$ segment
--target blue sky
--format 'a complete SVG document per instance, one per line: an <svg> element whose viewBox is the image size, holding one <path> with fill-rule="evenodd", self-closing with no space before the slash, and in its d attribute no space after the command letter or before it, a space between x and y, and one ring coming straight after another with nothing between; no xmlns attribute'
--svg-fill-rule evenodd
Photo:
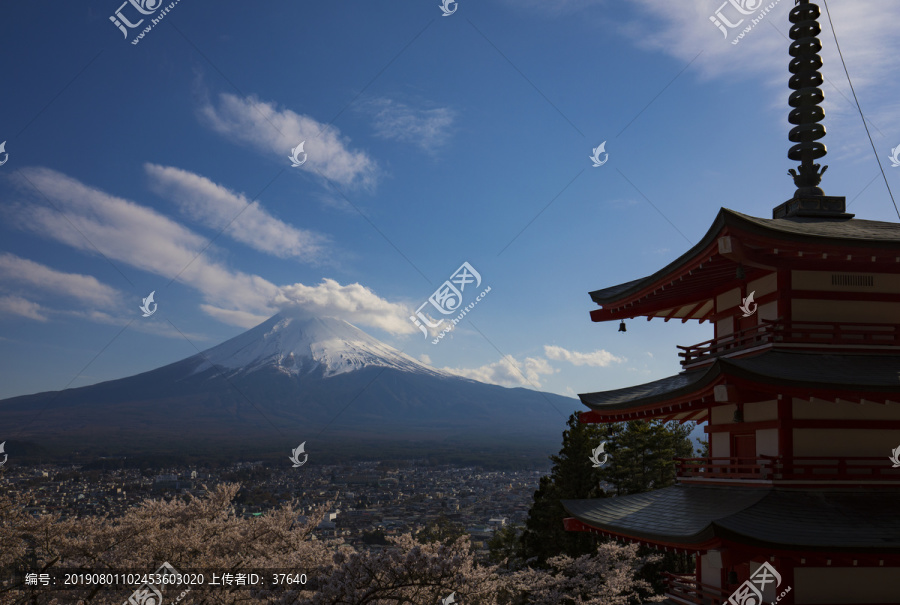
<svg viewBox="0 0 900 605"><path fill-rule="evenodd" d="M79 386L147 371L220 343L289 306L343 318L412 356L480 380L570 394L617 388L669 376L679 370L675 347L711 338L709 324L632 320L622 335L616 323L592 324L589 291L645 276L676 258L703 235L721 206L762 217L794 193L787 171L787 14L794 2L782 0L735 45L710 22L721 1L460 0L444 18L439 1L219 3L181 0L135 44L136 35L171 4L133 0L148 13L143 24L123 34L109 19L120 7L118 0L7 3L0 23L1 135L8 157L0 172L0 397ZM872 0L833 0L830 7L853 82L892 188L900 181L887 156L900 144L900 80L897 75L899 4ZM822 184L829 195L845 195L858 218L897 221L823 15L828 172ZM436 346L408 318L465 261L477 269L490 293ZM137 307L152 290L159 312L145 319ZM605 140L609 161L595 168L588 156ZM306 163L292 168L288 155L303 140ZM141 14L127 3L120 13L135 23ZM739 18L731 5L722 9L734 22Z"/></svg>

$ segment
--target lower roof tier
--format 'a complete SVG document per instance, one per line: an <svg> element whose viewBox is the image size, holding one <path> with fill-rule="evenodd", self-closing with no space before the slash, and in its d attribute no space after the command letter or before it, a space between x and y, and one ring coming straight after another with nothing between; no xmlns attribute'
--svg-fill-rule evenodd
<svg viewBox="0 0 900 605"><path fill-rule="evenodd" d="M885 554L900 554L900 491L877 491L795 490L701 487L679 485L645 493L616 497L582 500L562 500L564 509L585 526L626 538L690 549L714 547L719 542L726 541L769 550L791 550Z"/></svg>
<svg viewBox="0 0 900 605"><path fill-rule="evenodd" d="M613 421L624 418L629 412L646 411L655 416L662 415L674 405L693 405L699 409L714 401L714 386L735 383L759 391L761 396L774 398L778 394L810 398L884 401L889 400L900 401L900 356L884 355L825 354L810 352L791 352L774 350L750 357L734 358L719 358L711 365L640 385L625 388L578 395L583 404L593 410L582 417L583 421ZM704 417L695 417L691 420L703 421Z"/></svg>

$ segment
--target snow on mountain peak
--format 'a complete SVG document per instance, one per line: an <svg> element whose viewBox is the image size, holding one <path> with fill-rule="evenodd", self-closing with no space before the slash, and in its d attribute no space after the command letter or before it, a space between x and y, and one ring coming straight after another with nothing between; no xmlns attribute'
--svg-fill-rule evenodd
<svg viewBox="0 0 900 605"><path fill-rule="evenodd" d="M283 372L297 375L321 367L325 378L369 367L388 367L406 371L442 376L450 375L430 367L376 339L344 320L328 317L315 317L291 311L278 314L259 325L203 353L203 360L193 373L199 373L213 366L248 372L272 365Z"/></svg>

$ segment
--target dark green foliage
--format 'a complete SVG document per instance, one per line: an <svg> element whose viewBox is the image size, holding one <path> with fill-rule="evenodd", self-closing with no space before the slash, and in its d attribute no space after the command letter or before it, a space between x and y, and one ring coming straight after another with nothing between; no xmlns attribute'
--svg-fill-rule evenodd
<svg viewBox="0 0 900 605"><path fill-rule="evenodd" d="M505 569L518 569L521 565L521 561L518 556L519 554L519 542L520 538L518 528L511 526L505 526L498 529L486 544L489 550L489 560L493 563L497 564L506 559Z"/></svg>
<svg viewBox="0 0 900 605"><path fill-rule="evenodd" d="M439 542L446 545L455 542L456 539L466 534L465 529L462 525L453 522L441 513L434 521L427 524L425 528L415 534L415 539L420 543L424 544L432 542Z"/></svg>
<svg viewBox="0 0 900 605"><path fill-rule="evenodd" d="M600 469L592 468L589 458L593 449L608 437L608 427L604 425L579 424L576 413L572 413L567 422L568 429L563 432L563 443L559 455L549 457L553 463L550 475L542 477L521 539L523 558L530 559L536 557L539 564L543 564L549 557L565 554L575 557L593 553L597 542L595 536L582 532L566 532L563 527L563 520L567 515L559 501L567 499L604 497L599 485L601 478Z"/></svg>
<svg viewBox="0 0 900 605"><path fill-rule="evenodd" d="M698 439L698 446L699 444L698 450L697 457L705 458L709 457L709 444L708 440L702 440Z"/></svg>
<svg viewBox="0 0 900 605"><path fill-rule="evenodd" d="M599 537L585 532L565 532L562 520L568 516L561 504L560 500L611 497L644 492L674 485L675 468L672 458L694 456L694 449L689 437L690 426L656 421L635 421L617 424L578 424L577 413L570 416L559 455L551 457L553 465L550 475L542 477L520 541L520 556L525 559L535 558L540 566L550 557L563 554L575 557L593 552ZM646 578L654 580L662 569L679 570L683 569L674 556L667 556L663 562L653 566ZM593 450L605 441L608 460L601 468L594 468L590 460Z"/></svg>
<svg viewBox="0 0 900 605"><path fill-rule="evenodd" d="M645 492L673 485L675 480L675 466L672 458L690 457L694 456L694 449L689 437L691 426L674 423L663 423L659 421L632 421L627 423L607 425L610 437L605 449L609 454L609 461L600 471L602 478L613 486L614 492L616 496Z"/></svg>

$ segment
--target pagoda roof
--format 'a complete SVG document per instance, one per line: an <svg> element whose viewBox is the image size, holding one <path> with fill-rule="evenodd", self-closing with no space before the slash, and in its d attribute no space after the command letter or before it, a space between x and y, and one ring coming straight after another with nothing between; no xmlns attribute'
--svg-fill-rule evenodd
<svg viewBox="0 0 900 605"><path fill-rule="evenodd" d="M701 398L711 396L715 385L730 382L752 385L753 389L765 392L768 385L784 388L802 389L804 396L815 396L825 399L844 398L886 399L875 394L898 394L893 398L900 401L900 357L887 355L826 354L820 353L771 350L753 356L734 358L719 357L711 365L651 382L625 388L578 395L582 403L597 413L613 415L616 411L655 410L661 414L662 403L670 406L676 403L696 403L699 410L707 408ZM705 418L695 417L690 419L701 421ZM692 409L690 404L684 411Z"/></svg>
<svg viewBox="0 0 900 605"><path fill-rule="evenodd" d="M727 488L677 485L650 492L610 498L561 501L564 509L583 525L623 537L655 543L672 544L688 548L707 548L724 540L771 550L816 550L834 552L900 553L900 515L895 514L900 506L900 491L872 490L839 491L835 490L787 490L731 487Z"/></svg>
<svg viewBox="0 0 900 605"><path fill-rule="evenodd" d="M787 259L786 252L806 252L806 261L816 255L824 260L830 254L829 265L838 266L837 252L850 251L858 257L876 255L888 258L893 263L900 249L900 223L874 221L850 218L796 217L769 219L754 217L722 207L712 225L700 241L671 263L649 276L590 292L591 300L606 308L592 312L594 322L641 315L660 316L660 312L670 308L676 309L693 301L707 300L711 294L728 287L734 279L736 264L744 261L748 280L763 275ZM709 318L710 306L686 308L671 315L684 320ZM734 245L741 248L728 253L721 253L718 240L725 235L734 236ZM865 270L874 270L870 265Z"/></svg>

